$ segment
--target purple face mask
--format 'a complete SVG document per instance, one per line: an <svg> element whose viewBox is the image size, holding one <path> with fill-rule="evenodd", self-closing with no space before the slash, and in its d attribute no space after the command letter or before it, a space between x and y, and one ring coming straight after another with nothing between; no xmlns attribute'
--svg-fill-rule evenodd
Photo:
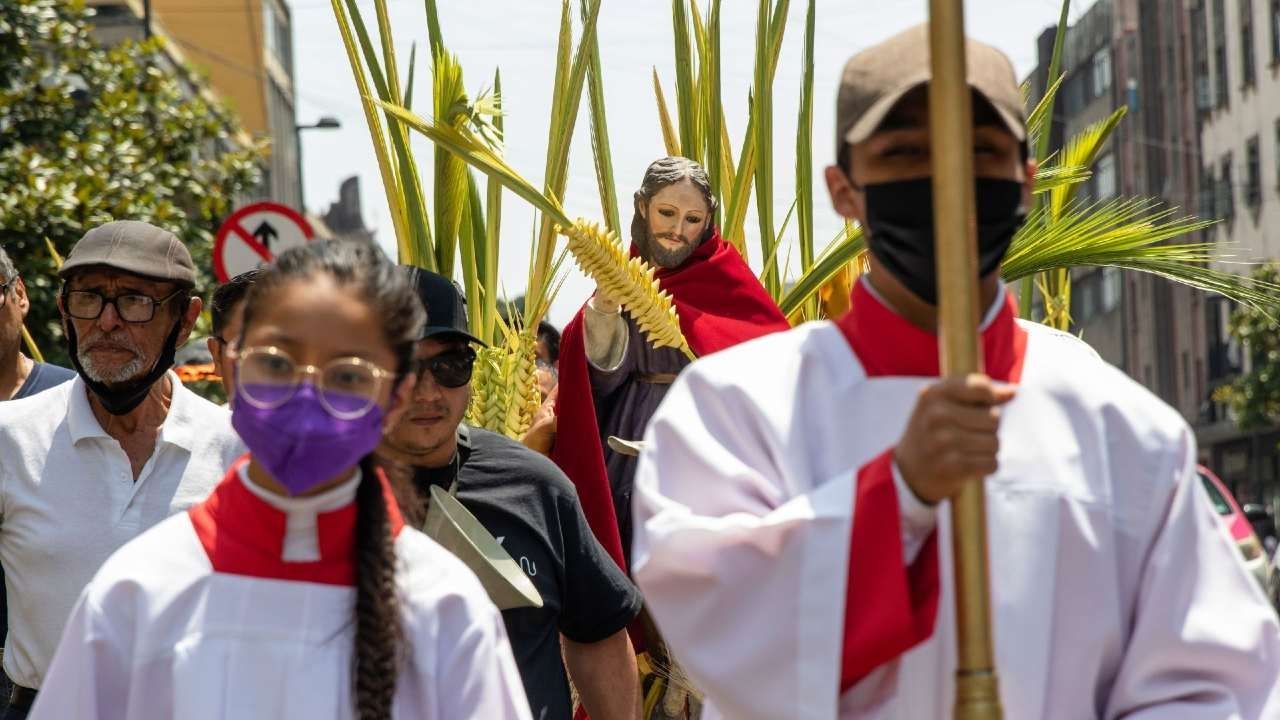
<svg viewBox="0 0 1280 720"><path fill-rule="evenodd" d="M232 403L232 425L257 461L293 496L301 495L353 466L378 446L382 435L382 409L375 405L365 414L355 419L340 419L333 416L321 402L316 388L311 382L302 382L295 391L286 386L256 385L249 390L255 399L266 401L280 397L292 391L293 395L277 407L261 408L245 400L242 393L236 393ZM364 406L367 401L326 391L325 400L339 412Z"/></svg>

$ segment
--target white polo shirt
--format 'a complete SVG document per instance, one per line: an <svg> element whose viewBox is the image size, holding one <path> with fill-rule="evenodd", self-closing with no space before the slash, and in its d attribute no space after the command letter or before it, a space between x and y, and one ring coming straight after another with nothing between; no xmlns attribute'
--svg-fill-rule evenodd
<svg viewBox="0 0 1280 720"><path fill-rule="evenodd" d="M169 515L184 511L206 497L245 448L230 425L230 413L189 391L170 373L174 391L168 415L161 428L155 450L134 482L130 461L121 446L103 430L91 410L84 381L79 378L28 398L0 404L0 562L5 570L9 626L2 668L16 684L39 689L66 623L79 595L106 559L117 549Z"/></svg>

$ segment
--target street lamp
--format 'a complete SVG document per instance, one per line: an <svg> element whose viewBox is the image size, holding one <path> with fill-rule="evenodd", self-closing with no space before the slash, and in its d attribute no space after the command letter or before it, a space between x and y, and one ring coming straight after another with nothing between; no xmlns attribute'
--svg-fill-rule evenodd
<svg viewBox="0 0 1280 720"><path fill-rule="evenodd" d="M296 149L296 159L299 193L299 211L305 214L305 199L303 177L301 132L305 130L311 130L315 129L330 130L341 128L341 122L333 116L323 116L314 124L295 125Z"/></svg>

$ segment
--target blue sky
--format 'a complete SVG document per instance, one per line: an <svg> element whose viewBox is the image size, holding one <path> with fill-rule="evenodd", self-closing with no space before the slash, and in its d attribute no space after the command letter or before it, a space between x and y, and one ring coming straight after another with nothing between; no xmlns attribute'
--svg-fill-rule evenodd
<svg viewBox="0 0 1280 720"><path fill-rule="evenodd" d="M541 185L560 4L554 0L440 0L441 25L447 47L460 57L471 91L489 86L496 67L503 73L507 160L535 184ZM300 0L292 2L298 121L306 124L325 114L338 117L343 129L302 133L307 207L322 211L336 198L339 181L353 174L361 176L365 216L386 249L393 249L394 241L376 163L343 47L327 0ZM655 66L674 104L674 65L670 1L662 0L604 0L598 25L616 178L625 227L630 218L629 199L649 162L664 154L650 79ZM818 0L816 15L814 121L816 238L820 248L836 235L842 222L830 208L819 174L833 152L834 99L840 69L849 55L925 18L926 0ZM1060 0L969 0L966 6L968 33L1007 52L1022 76L1035 66L1035 37L1058 19ZM794 195L794 137L800 90L805 0L793 0L774 91L776 222L781 222ZM753 67L756 2L727 0L722 8L722 83L728 126L735 148L741 143ZM509 195L504 200L501 278L505 295L521 294L525 281L534 214L521 200ZM600 219L585 106L573 145L569 186L564 203L570 215ZM420 58L425 58L426 28L423 0L388 0L403 74L412 42L418 43ZM591 292L593 284L574 270L552 308L551 321L562 326ZM421 63L416 81L416 97L430 97L428 64ZM431 146L420 139L414 147L424 165ZM757 249L754 215L747 222L749 245ZM1078 16L1091 2L1073 1L1072 16ZM361 2L371 20L372 2Z"/></svg>

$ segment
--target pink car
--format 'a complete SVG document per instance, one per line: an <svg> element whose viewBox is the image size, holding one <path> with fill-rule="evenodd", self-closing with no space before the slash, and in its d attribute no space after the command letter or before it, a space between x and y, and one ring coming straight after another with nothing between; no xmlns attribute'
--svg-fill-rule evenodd
<svg viewBox="0 0 1280 720"><path fill-rule="evenodd" d="M1262 545L1248 520L1240 507L1220 479L1205 467L1199 466L1197 470L1204 486L1218 514L1228 528L1244 559L1246 566L1258 581L1268 598L1275 598L1275 579L1272 569Z"/></svg>

